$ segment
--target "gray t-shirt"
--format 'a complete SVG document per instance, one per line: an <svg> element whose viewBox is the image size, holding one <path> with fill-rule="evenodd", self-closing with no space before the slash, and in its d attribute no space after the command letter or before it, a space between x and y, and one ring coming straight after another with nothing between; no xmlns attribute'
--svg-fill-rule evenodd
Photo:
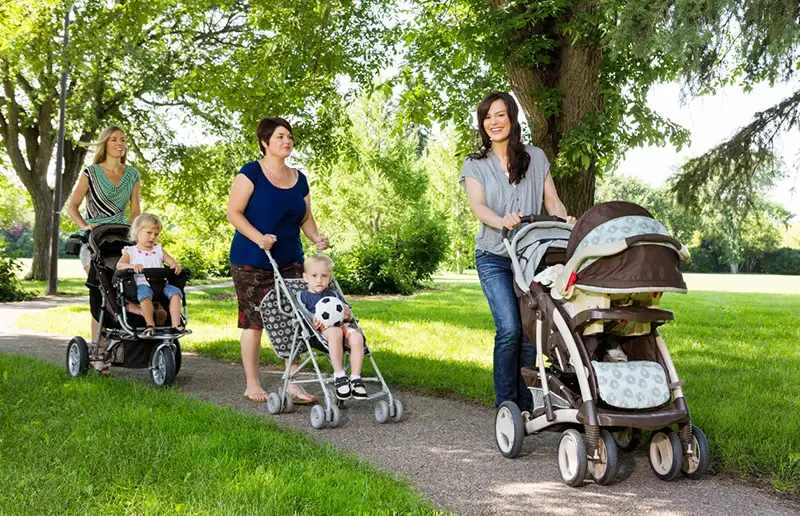
<svg viewBox="0 0 800 516"><path fill-rule="evenodd" d="M517 186L511 185L498 157L490 150L485 159L473 159L468 157L464 162L459 179L459 184L466 190L465 178L469 177L478 181L484 189L486 206L502 217L512 212L522 212L526 215L541 215L545 179L550 167L549 162L545 154L540 148L526 145L525 149L531 157L530 163L525 176ZM479 228L475 238L476 248L507 258L508 254L502 242L501 230L491 227L479 222Z"/></svg>

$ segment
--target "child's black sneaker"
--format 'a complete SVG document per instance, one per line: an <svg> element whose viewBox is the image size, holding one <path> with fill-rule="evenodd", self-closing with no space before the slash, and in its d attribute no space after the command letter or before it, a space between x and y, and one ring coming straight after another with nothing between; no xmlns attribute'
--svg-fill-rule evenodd
<svg viewBox="0 0 800 516"><path fill-rule="evenodd" d="M352 398L352 390L350 380L346 375L341 377L335 378L334 383L334 387L337 399L344 400Z"/></svg>
<svg viewBox="0 0 800 516"><path fill-rule="evenodd" d="M351 381L352 389L352 397L355 399L367 399L368 395L365 385L361 378L359 378Z"/></svg>

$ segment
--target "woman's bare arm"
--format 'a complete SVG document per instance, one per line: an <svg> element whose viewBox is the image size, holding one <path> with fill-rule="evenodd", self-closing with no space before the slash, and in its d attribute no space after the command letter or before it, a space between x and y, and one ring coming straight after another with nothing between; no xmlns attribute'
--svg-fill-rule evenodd
<svg viewBox="0 0 800 516"><path fill-rule="evenodd" d="M141 214L141 210L140 181L137 181L134 186L131 194L130 201L130 218L131 224Z"/></svg>
<svg viewBox="0 0 800 516"><path fill-rule="evenodd" d="M486 225L498 229L505 227L512 229L519 225L521 218L524 214L520 212L513 212L501 217L486 205L484 189L480 182L475 179L470 177L466 177L465 182L467 194L470 206L477 219Z"/></svg>
<svg viewBox="0 0 800 516"><path fill-rule="evenodd" d="M327 248L327 241L319 233L316 221L312 212L310 194L305 197L306 209L306 214L301 224L301 228L304 234L316 245L318 249L322 250Z"/></svg>
<svg viewBox="0 0 800 516"><path fill-rule="evenodd" d="M258 245L263 249L270 249L277 239L276 235L263 234L254 227L247 219L244 214L245 210L254 190L254 185L244 174L238 174L235 178L232 186L227 208L227 219L235 228L240 233Z"/></svg>

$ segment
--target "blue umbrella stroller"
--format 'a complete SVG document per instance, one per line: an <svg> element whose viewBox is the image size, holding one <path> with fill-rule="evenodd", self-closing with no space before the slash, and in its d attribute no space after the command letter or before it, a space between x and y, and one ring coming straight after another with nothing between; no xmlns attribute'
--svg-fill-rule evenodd
<svg viewBox="0 0 800 516"><path fill-rule="evenodd" d="M288 388L290 382L297 384L319 384L324 396L324 406L318 403L313 405L310 416L311 426L316 429L323 429L326 425L335 428L342 424L341 408L345 408L345 402L336 398L333 389L333 375L321 372L319 364L319 358L328 359L328 347L325 339L312 322L312 317L299 298L301 292L308 289L303 279L285 279L280 274L280 270L268 249L266 253L274 272L275 287L266 294L259 307L265 329L273 349L278 357L289 360L282 376L282 385L277 392L271 392L268 397L267 408L270 413L276 415L283 412L292 412L294 408ZM378 399L375 408L375 418L378 423L399 422L403 416L403 406L399 399L395 398L384 380L370 350L365 347L365 353L375 373L374 377L361 376L366 384L375 383L381 385L379 390L369 394L365 401ZM298 378L298 374L311 366L316 377L308 379ZM349 369L347 348L344 349L345 371ZM343 295L335 276L332 282L337 292ZM291 366L299 357L301 364L293 371ZM360 328L355 317L353 323Z"/></svg>

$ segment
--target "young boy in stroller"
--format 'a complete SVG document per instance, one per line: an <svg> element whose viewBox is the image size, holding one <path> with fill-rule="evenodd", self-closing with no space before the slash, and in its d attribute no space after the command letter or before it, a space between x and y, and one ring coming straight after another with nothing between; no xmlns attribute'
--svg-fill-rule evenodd
<svg viewBox="0 0 800 516"><path fill-rule="evenodd" d="M383 378L376 362L365 343L365 339L356 319L344 300L343 294L332 272L331 258L319 255L306 258L304 279L283 278L270 250L265 251L274 272L275 286L267 292L258 308L273 350L286 364L280 388L268 395L267 408L272 415L294 411L294 404L288 389L290 383L302 385L319 385L323 398L311 408L310 421L313 428L321 429L327 426L334 428L342 424L342 413L349 390L352 398L363 400L376 400L374 413L377 423L401 422L404 411L401 401L394 396ZM335 372L334 376L324 373L320 367L320 358L328 358ZM367 358L375 376L361 376L361 365ZM347 368L345 343L349 345L352 376L348 379L345 372ZM379 389L370 393L364 387L366 383L378 384ZM303 372L313 372L313 378L298 377ZM302 360L298 367L293 365L297 359ZM334 326L337 321L346 324Z"/></svg>
<svg viewBox="0 0 800 516"><path fill-rule="evenodd" d="M143 267L139 273L130 268L117 271L117 265L120 260L124 249L135 245L130 239L130 226L118 224L106 224L94 228L87 236L91 262L87 284L90 289L90 308L93 316L98 322L98 330L89 344L82 336L72 338L67 349L66 366L68 373L74 377L86 374L89 368L89 362L100 362L109 365L131 368L148 368L153 382L158 386L168 385L173 382L181 367L182 359L179 340L189 332L184 329L189 319L183 292L190 271L184 269L179 271L161 266L151 268ZM138 302L136 274L143 274L153 292L152 299L167 304L164 294L165 286L168 295L173 287L180 294L171 296L178 303L178 312L167 316L164 326L155 325L151 331L147 331L154 320L147 321L142 314L131 312L131 303Z"/></svg>
<svg viewBox="0 0 800 516"><path fill-rule="evenodd" d="M305 259L303 278L309 289L300 293L300 300L312 316L312 321L327 340L331 364L334 370L334 388L337 399L344 400L352 398L359 399L366 399L368 394L360 373L364 357L364 337L360 330L353 322L352 310L340 293L330 288L333 271L333 261L325 254L317 254ZM351 374L349 380L343 368L343 355L345 344L350 351ZM326 311L326 304L335 307L330 312ZM341 305L335 302L341 301Z"/></svg>

